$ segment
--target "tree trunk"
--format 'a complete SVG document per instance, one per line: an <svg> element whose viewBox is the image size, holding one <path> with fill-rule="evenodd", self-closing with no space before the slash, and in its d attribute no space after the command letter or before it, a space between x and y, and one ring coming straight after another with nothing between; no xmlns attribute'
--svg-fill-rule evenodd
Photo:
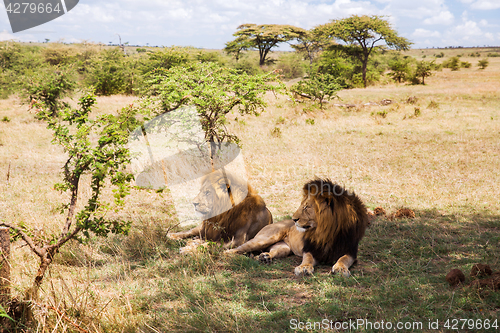
<svg viewBox="0 0 500 333"><path fill-rule="evenodd" d="M259 65L259 66L263 66L265 62L265 56L264 54L260 54Z"/></svg>
<svg viewBox="0 0 500 333"><path fill-rule="evenodd" d="M0 306L2 306L6 311L10 302L11 295L10 282L10 241L9 228L5 228L1 227L0 230Z"/></svg>
<svg viewBox="0 0 500 333"><path fill-rule="evenodd" d="M362 77L364 84L364 88L368 87L367 86L367 77L366 79L367 64L368 60L364 61L363 62L362 73Z"/></svg>

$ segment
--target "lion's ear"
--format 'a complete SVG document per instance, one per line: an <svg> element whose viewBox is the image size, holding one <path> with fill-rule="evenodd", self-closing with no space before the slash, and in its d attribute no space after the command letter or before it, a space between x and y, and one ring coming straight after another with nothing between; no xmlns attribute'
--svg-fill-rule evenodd
<svg viewBox="0 0 500 333"><path fill-rule="evenodd" d="M219 188L225 191L227 191L227 190L230 185L230 180L223 177L218 180L217 185ZM227 183L226 181L227 179Z"/></svg>

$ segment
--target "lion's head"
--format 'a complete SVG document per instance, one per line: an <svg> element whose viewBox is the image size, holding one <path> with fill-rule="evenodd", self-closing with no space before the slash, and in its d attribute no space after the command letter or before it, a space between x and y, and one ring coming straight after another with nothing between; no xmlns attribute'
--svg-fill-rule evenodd
<svg viewBox="0 0 500 333"><path fill-rule="evenodd" d="M348 191L341 186L334 183L328 179L315 179L305 184L303 188L303 199L300 206L293 216L293 219L298 230L304 232L304 237L311 243L320 248L331 248L334 242L340 234L346 233L349 230L356 230L356 238L361 238L364 233L368 219L367 218L366 208L360 199L353 193Z"/></svg>
<svg viewBox="0 0 500 333"><path fill-rule="evenodd" d="M202 179L200 191L193 201L193 204L196 212L201 218L205 220L223 213L229 210L244 200L248 193L248 185L246 181L232 173L222 170L218 170L206 176Z"/></svg>

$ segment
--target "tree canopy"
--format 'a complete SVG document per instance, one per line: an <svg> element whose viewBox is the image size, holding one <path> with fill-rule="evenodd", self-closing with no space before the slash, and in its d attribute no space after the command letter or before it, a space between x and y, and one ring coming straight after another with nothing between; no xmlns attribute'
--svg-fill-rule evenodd
<svg viewBox="0 0 500 333"><path fill-rule="evenodd" d="M259 52L259 64L260 66L264 65L269 52L278 44L283 42L287 42L296 38L305 33L304 29L290 25L266 24L259 25L255 24L243 24L238 26L237 31L233 35L236 39L227 43L225 50L229 53L234 53L238 55L241 50L248 49L257 49Z"/></svg>
<svg viewBox="0 0 500 333"><path fill-rule="evenodd" d="M329 46L336 44L330 38L326 37L319 30L313 29L311 30L305 30L302 32L298 32L298 36L294 39L296 39L298 43L290 46L298 52L304 55L305 59L309 60L310 66L318 54Z"/></svg>
<svg viewBox="0 0 500 333"><path fill-rule="evenodd" d="M363 15L363 16L354 15L350 17L333 21L329 23L316 27L316 29L326 36L337 39L345 43L345 45L339 45L344 51L358 59L362 65L362 75L365 88L367 84L366 75L366 71L369 58L375 48L383 46L376 43L382 42L389 48L399 50L408 50L412 43L407 39L398 35L396 31L391 27L390 23L381 16L374 15L372 16Z"/></svg>

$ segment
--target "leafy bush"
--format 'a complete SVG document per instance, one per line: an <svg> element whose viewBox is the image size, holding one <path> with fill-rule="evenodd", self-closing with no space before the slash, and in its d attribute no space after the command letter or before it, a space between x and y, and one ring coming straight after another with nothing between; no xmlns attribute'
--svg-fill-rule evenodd
<svg viewBox="0 0 500 333"><path fill-rule="evenodd" d="M119 48L101 51L98 57L93 59L90 70L85 79L86 86L94 86L96 95L103 95L107 96L127 92L128 88L130 85L128 75L131 68L127 67L127 62L124 55Z"/></svg>
<svg viewBox="0 0 500 333"><path fill-rule="evenodd" d="M301 77L305 74L305 69L306 64L302 56L294 52L282 54L279 59L276 67L284 77L286 79L291 79Z"/></svg>
<svg viewBox="0 0 500 333"><path fill-rule="evenodd" d="M455 71L459 70L460 66L460 61L459 57L456 57L456 56L449 59L442 64L444 68L449 68L453 71Z"/></svg>
<svg viewBox="0 0 500 333"><path fill-rule="evenodd" d="M61 98L73 92L76 86L76 82L71 70L68 68L62 68L50 66L50 67L41 68L29 74L27 74L24 80L24 87L25 89L23 94L28 103L43 103L50 111L52 116L56 116L59 110L63 108L68 107L67 103L61 101Z"/></svg>
<svg viewBox="0 0 500 333"><path fill-rule="evenodd" d="M500 54L495 52L493 53L489 53L488 52L487 57L500 57Z"/></svg>
<svg viewBox="0 0 500 333"><path fill-rule="evenodd" d="M57 65L61 65L68 64L74 61L74 56L71 55L68 49L64 48L48 47L50 48L45 48L41 53L41 54L44 59L44 61L53 66Z"/></svg>
<svg viewBox="0 0 500 333"><path fill-rule="evenodd" d="M219 52L213 51L201 51L196 54L195 59L200 62L213 62L217 63L224 66L225 62L224 60L221 56Z"/></svg>
<svg viewBox="0 0 500 333"><path fill-rule="evenodd" d="M481 69L485 69L489 64L489 63L488 59L484 58L484 59L478 61L478 67Z"/></svg>
<svg viewBox="0 0 500 333"><path fill-rule="evenodd" d="M356 81L355 77L356 69L359 71L360 68L355 66L351 60L335 51L327 51L322 53L320 57L311 72L312 73L316 72L322 74L328 74L337 78L337 83L343 88L350 88L354 86Z"/></svg>
<svg viewBox="0 0 500 333"><path fill-rule="evenodd" d="M169 69L175 66L184 65L189 63L189 53L185 49L174 47L170 48L166 48L160 51L155 52L151 53L147 53L148 58L143 60L141 68L142 73L145 74L157 69Z"/></svg>
<svg viewBox="0 0 500 333"><path fill-rule="evenodd" d="M465 62L461 62L460 65L462 68L470 68L472 64L470 62L464 61Z"/></svg>
<svg viewBox="0 0 500 333"><path fill-rule="evenodd" d="M408 78L410 74L410 69L409 62L407 59L403 59L398 57L394 57L389 64L389 67L391 71L388 75L393 79L399 83L400 83Z"/></svg>
<svg viewBox="0 0 500 333"><path fill-rule="evenodd" d="M320 108L323 108L324 101L333 99L333 98L337 97L337 92L342 88L337 82L337 78L330 74L316 73L295 84L290 88L292 92L300 95L307 96L311 98L315 101L319 102Z"/></svg>
<svg viewBox="0 0 500 333"><path fill-rule="evenodd" d="M263 72L262 68L254 61L253 61L247 57L245 57L234 64L232 67L237 70L244 73L249 75L253 75L262 74Z"/></svg>

